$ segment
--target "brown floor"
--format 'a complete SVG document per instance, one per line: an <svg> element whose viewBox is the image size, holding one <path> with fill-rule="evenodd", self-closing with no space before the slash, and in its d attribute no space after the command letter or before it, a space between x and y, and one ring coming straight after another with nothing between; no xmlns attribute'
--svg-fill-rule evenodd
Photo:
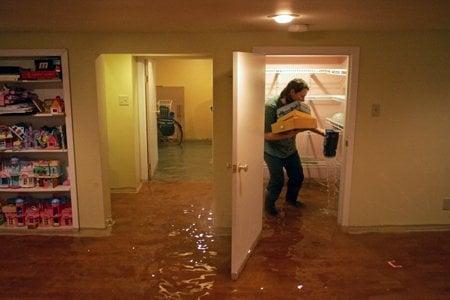
<svg viewBox="0 0 450 300"><path fill-rule="evenodd" d="M110 299L196 299L200 298L223 299L450 299L450 232L430 232L395 234L370 234L352 235L341 232L334 216L324 213L321 209L327 206L325 193L319 185L305 184L301 194L306 206L300 209L285 207L280 199L281 217L265 219L262 238L238 281L230 281L230 238L216 235L213 228L214 216L212 210L212 184L204 179L205 172L191 172L187 166L184 171L172 170L172 175L159 171L159 180L145 185L138 194L113 194L113 215L115 222L111 236L99 238L28 236L0 236L0 299L32 298L37 299L85 298ZM200 160L191 165L208 165L210 148L199 145L195 156L186 148L183 153ZM160 153L161 160L176 155L181 150ZM394 260L393 267L387 263ZM178 177L183 181L172 181Z"/></svg>
<svg viewBox="0 0 450 300"><path fill-rule="evenodd" d="M202 296L214 299L295 299L300 298L325 299L329 298L348 299L450 299L450 232L438 232L397 234L373 234L351 235L342 233L335 224L335 217L321 213L320 208L325 205L324 194L316 185L306 185L302 194L307 207L299 209L282 207L282 216L265 221L262 239L239 280L235 283L229 279L229 238L215 236L212 225L214 214L210 215L211 199L211 184L204 182L159 182L146 185L139 194L127 194L113 195L113 211L116 222L111 237L87 238L29 236L0 236L0 299L25 298L97 298L196 299ZM392 260L402 268L393 268L387 262Z"/></svg>

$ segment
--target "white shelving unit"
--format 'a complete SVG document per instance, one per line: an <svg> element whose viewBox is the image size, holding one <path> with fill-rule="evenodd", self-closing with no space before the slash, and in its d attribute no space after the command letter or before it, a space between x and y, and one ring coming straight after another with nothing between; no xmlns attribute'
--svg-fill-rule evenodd
<svg viewBox="0 0 450 300"><path fill-rule="evenodd" d="M6 150L2 152L5 153L65 153L69 151L66 149L57 149L53 150L39 149L24 149L22 150Z"/></svg>
<svg viewBox="0 0 450 300"><path fill-rule="evenodd" d="M55 193L62 194L70 197L72 210L73 224L72 228L64 227L58 227L30 229L28 231L60 232L78 230L79 223L77 193L73 136L73 130L69 79L67 51L63 49L33 50L0 50L0 65L27 67L34 63L34 59L59 59L61 63L61 69L62 79L40 80L0 80L0 85L17 86L21 86L34 91L41 99L58 95L64 100L64 104L65 112L60 114L41 113L28 115L24 114L4 115L0 115L0 124L14 124L19 122L30 123L36 128L50 123L50 125L65 125L67 142L66 149L24 149L16 151L10 150L0 152L0 158L5 158L15 156L21 158L29 155L37 159L50 160L54 159L61 160L67 165L67 175L70 179L70 186L64 185L59 185L54 188L44 188L40 187L28 188L0 188L0 197L4 198L16 195L17 196L24 194L37 197L48 194L49 196ZM15 232L13 231L22 232L27 231L26 227L6 227L2 224L0 231Z"/></svg>
<svg viewBox="0 0 450 300"><path fill-rule="evenodd" d="M0 192L7 193L47 193L66 192L70 192L71 190L71 186L68 186L60 185L53 188L44 188L40 187L26 188L10 189L12 188L0 188Z"/></svg>
<svg viewBox="0 0 450 300"><path fill-rule="evenodd" d="M328 95L324 94L326 95L307 95L305 99L305 100L314 101L323 101L332 100L341 102L345 102L346 100L346 96L344 95Z"/></svg>
<svg viewBox="0 0 450 300"><path fill-rule="evenodd" d="M285 74L325 74L341 76L347 76L347 69L337 68L301 68L294 66L269 66L267 67L266 68L266 73Z"/></svg>

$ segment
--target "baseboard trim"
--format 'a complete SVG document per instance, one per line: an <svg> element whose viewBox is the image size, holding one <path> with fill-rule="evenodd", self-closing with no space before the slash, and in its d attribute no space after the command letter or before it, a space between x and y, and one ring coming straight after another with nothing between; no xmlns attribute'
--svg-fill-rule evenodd
<svg viewBox="0 0 450 300"><path fill-rule="evenodd" d="M379 233L400 233L415 232L438 231L450 231L450 224L429 224L425 225L390 225L368 226L346 226L342 227L342 230L347 233L353 234L374 233L378 232Z"/></svg>
<svg viewBox="0 0 450 300"><path fill-rule="evenodd" d="M83 237L106 237L111 235L112 229L111 227L108 227L104 228L88 228L80 229L78 232L78 236Z"/></svg>
<svg viewBox="0 0 450 300"><path fill-rule="evenodd" d="M139 193L143 185L143 182L141 182L138 186L137 188L131 187L112 188L110 188L110 192L113 193Z"/></svg>

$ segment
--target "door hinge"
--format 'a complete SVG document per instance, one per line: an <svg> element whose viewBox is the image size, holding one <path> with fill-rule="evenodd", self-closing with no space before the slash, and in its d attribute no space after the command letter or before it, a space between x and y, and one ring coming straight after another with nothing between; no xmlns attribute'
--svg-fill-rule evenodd
<svg viewBox="0 0 450 300"><path fill-rule="evenodd" d="M235 164L227 163L226 167L228 168L226 169L231 169L233 173L236 173L237 171L237 164Z"/></svg>

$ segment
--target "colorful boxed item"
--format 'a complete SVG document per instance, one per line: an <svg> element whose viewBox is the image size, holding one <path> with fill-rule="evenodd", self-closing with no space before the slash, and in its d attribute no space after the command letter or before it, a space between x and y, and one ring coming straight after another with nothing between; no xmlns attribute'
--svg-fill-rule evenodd
<svg viewBox="0 0 450 300"><path fill-rule="evenodd" d="M56 160L44 161L46 160L34 161L20 160L16 157L13 157L8 160L0 160L0 188L32 188L37 186L45 188L54 188L60 184L62 175L62 170L60 161Z"/></svg>
<svg viewBox="0 0 450 300"><path fill-rule="evenodd" d="M72 211L70 201L70 199L63 197L52 197L54 198L40 200L28 198L9 198L7 201L7 205L3 205L0 211L0 215L5 216L6 224L7 227L22 227L27 226L28 229L34 229L39 226L46 227L69 227L73 226Z"/></svg>
<svg viewBox="0 0 450 300"><path fill-rule="evenodd" d="M6 226L11 227L22 227L25 225L26 209L25 203L24 199L20 198L12 198L7 201L7 205L2 207L2 211L4 212L6 219Z"/></svg>
<svg viewBox="0 0 450 300"><path fill-rule="evenodd" d="M2 207L2 212L4 213L6 221L6 226L9 227L16 227L17 225L17 213L16 206L12 204L7 205Z"/></svg>
<svg viewBox="0 0 450 300"><path fill-rule="evenodd" d="M62 98L58 96L54 99L53 99L52 103L50 106L50 113L53 114L60 114L64 112L64 102Z"/></svg>
<svg viewBox="0 0 450 300"><path fill-rule="evenodd" d="M40 223L40 209L39 205L31 205L27 207L26 216L26 224L28 229L34 229L38 227Z"/></svg>
<svg viewBox="0 0 450 300"><path fill-rule="evenodd" d="M66 207L62 210L61 215L61 226L68 227L72 227L73 225L72 208L70 207Z"/></svg>
<svg viewBox="0 0 450 300"><path fill-rule="evenodd" d="M13 145L14 137L8 126L4 125L0 125L0 151L10 149L12 149Z"/></svg>
<svg viewBox="0 0 450 300"><path fill-rule="evenodd" d="M20 72L20 76L21 80L46 80L57 79L58 77L56 70L43 70L33 71L28 70Z"/></svg>
<svg viewBox="0 0 450 300"><path fill-rule="evenodd" d="M0 125L0 151L10 150L17 151L24 149L47 149L52 150L61 149L65 149L66 145L65 128L64 126L52 126L54 127L44 126L37 130L34 130L30 124L22 123L18 123L13 125Z"/></svg>
<svg viewBox="0 0 450 300"><path fill-rule="evenodd" d="M278 133L285 132L298 129L310 129L317 128L317 120L309 114L296 110L294 110L279 118L275 123L271 125L273 133Z"/></svg>
<svg viewBox="0 0 450 300"><path fill-rule="evenodd" d="M46 202L42 205L41 214L41 224L45 227L49 227L72 226L72 212L70 204L70 200L63 197L53 197L55 198L47 199Z"/></svg>

